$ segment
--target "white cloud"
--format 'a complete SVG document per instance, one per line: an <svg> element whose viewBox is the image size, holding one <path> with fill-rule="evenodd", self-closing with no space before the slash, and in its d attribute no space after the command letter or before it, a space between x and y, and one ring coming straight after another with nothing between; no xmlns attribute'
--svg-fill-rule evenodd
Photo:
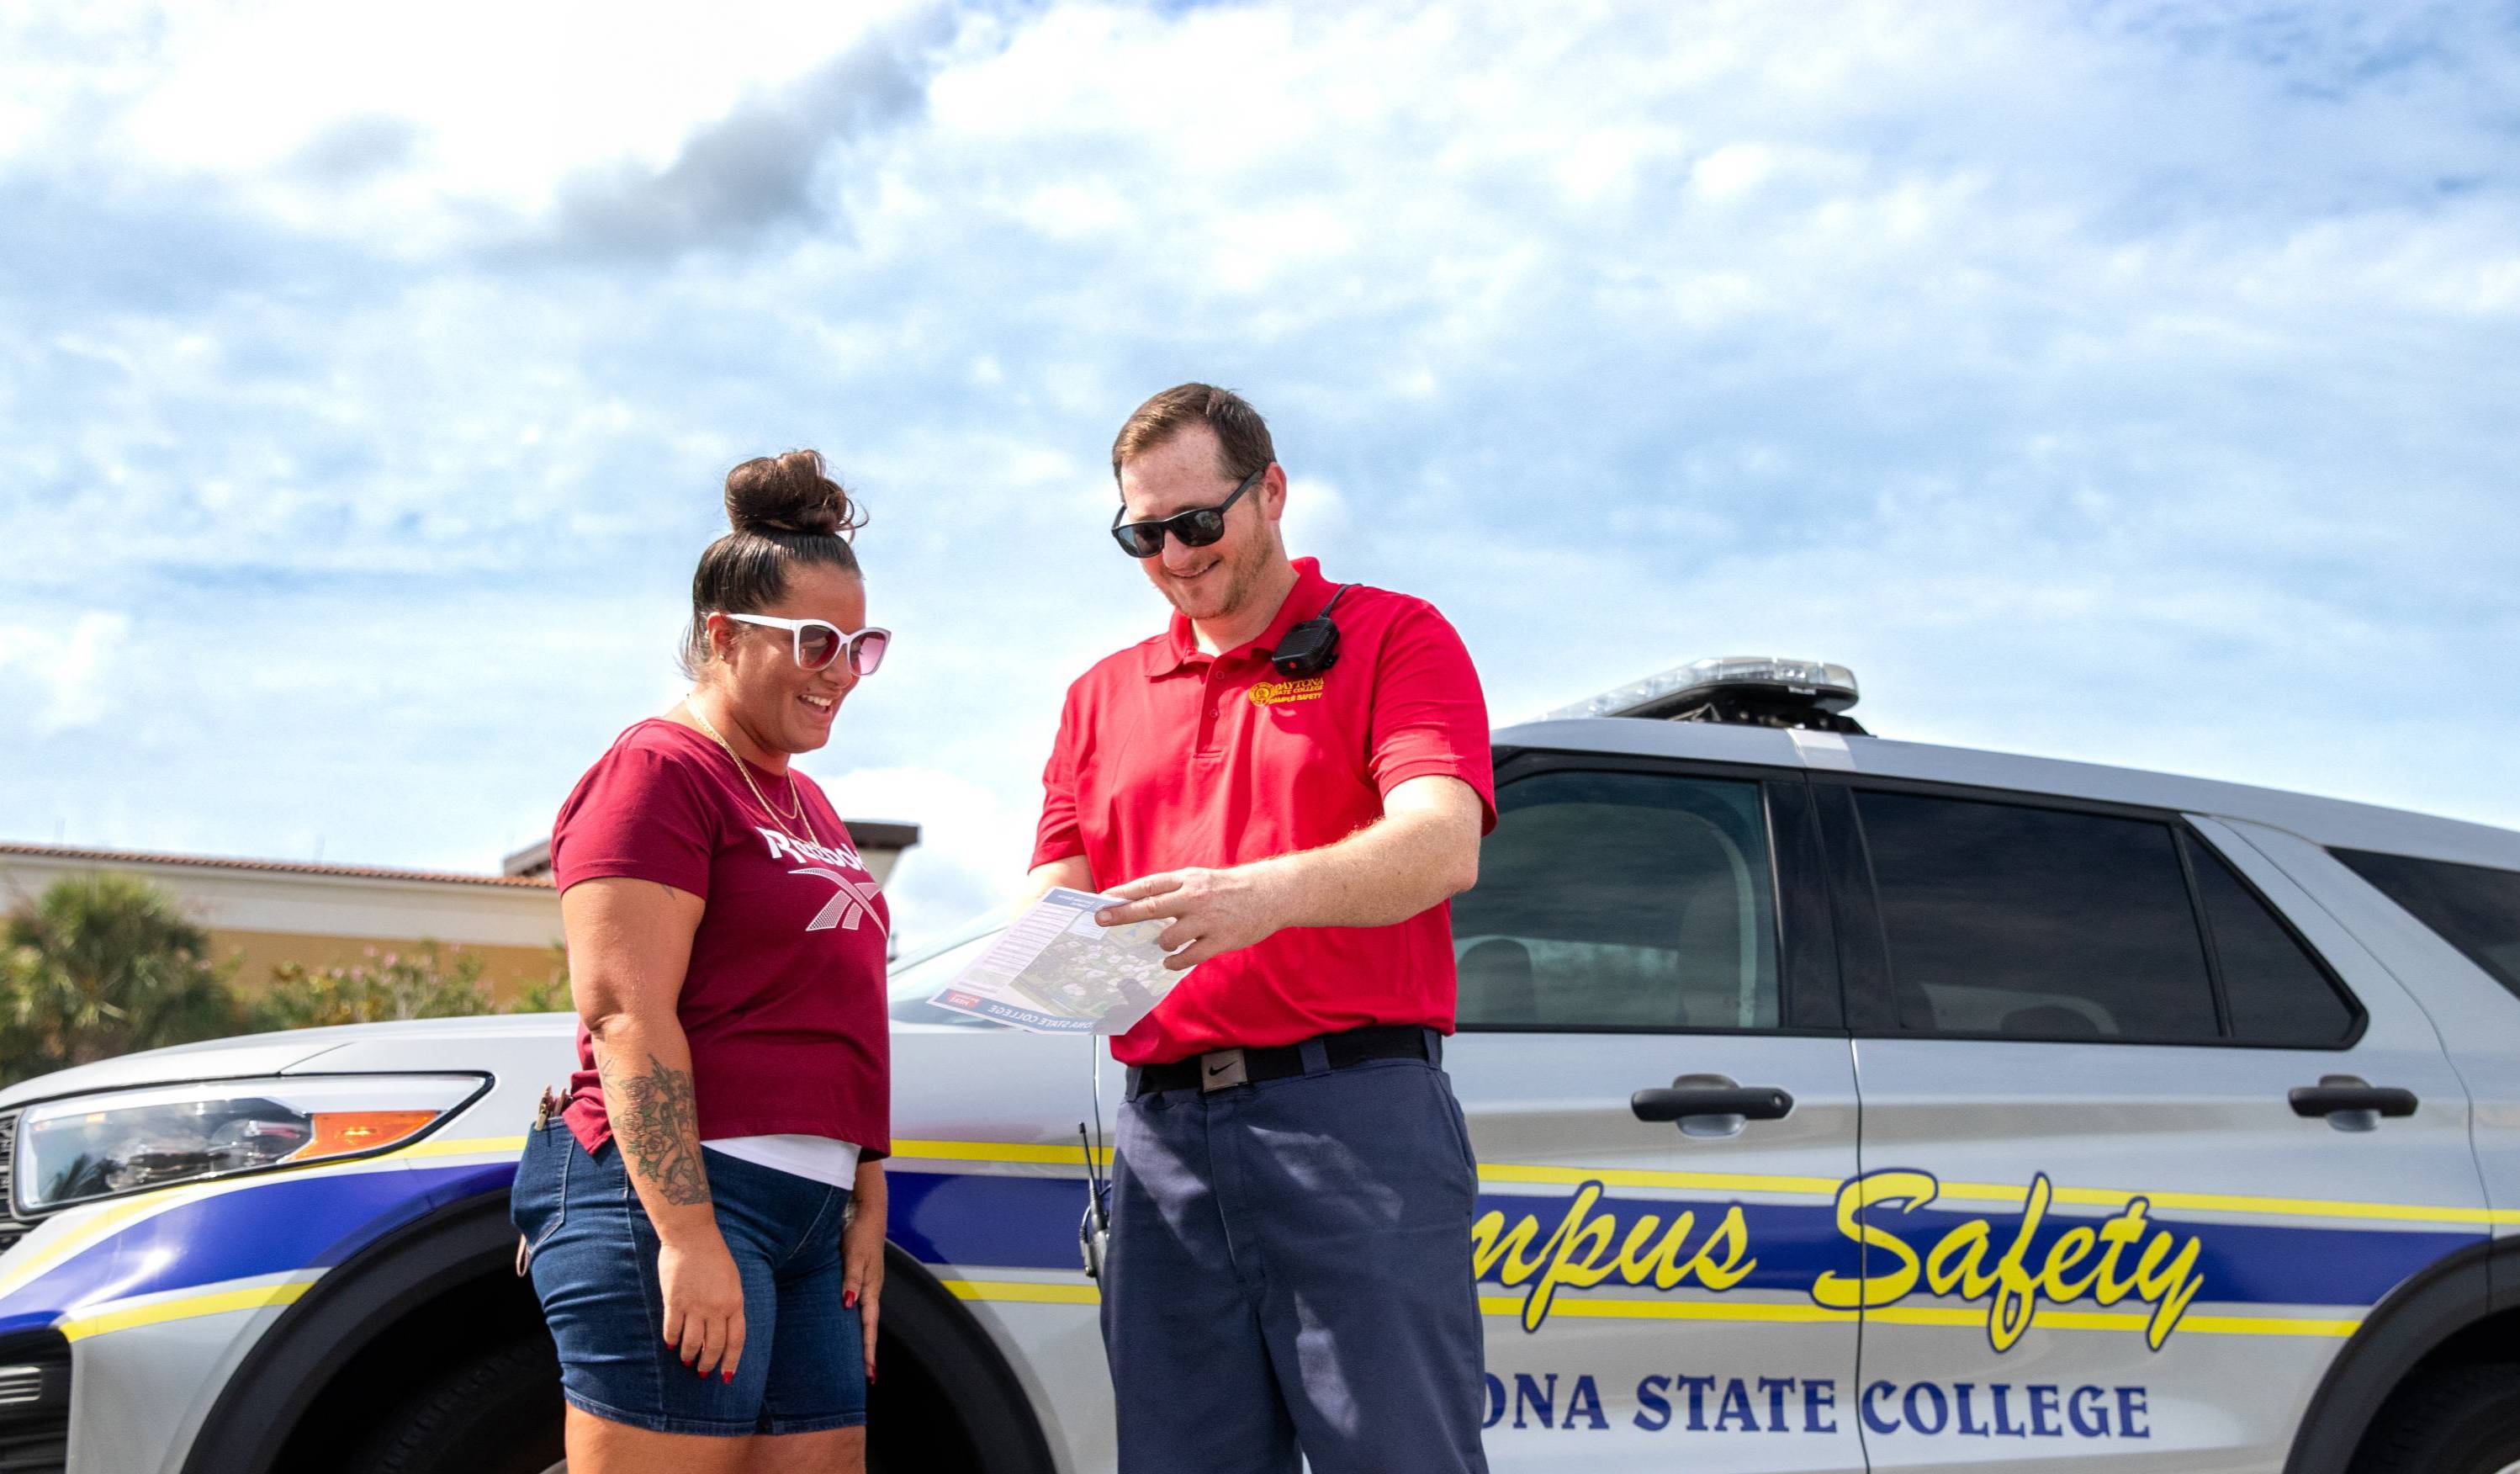
<svg viewBox="0 0 2520 1474"><path fill-rule="evenodd" d="M0 688L33 692L31 728L39 735L91 726L105 718L112 709L116 687L137 683L128 637L132 622L126 614L86 610L68 620L67 626L0 623Z"/></svg>
<svg viewBox="0 0 2520 1474"><path fill-rule="evenodd" d="M1352 530L1348 502L1331 483L1315 478L1295 476L1289 478L1286 507L1280 530L1291 556L1335 557L1336 550L1346 544Z"/></svg>
<svg viewBox="0 0 2520 1474"><path fill-rule="evenodd" d="M123 100L121 132L146 156L169 166L253 176L282 169L347 130L389 120L411 135L387 163L439 201L483 200L527 209L546 204L559 184L577 169L622 160L663 166L692 131L724 115L747 93L786 85L901 11L900 5L799 6L758 3L713 4L706 13L664 3L569 3L520 8L474 0L417 6L339 7L309 0L281 0L225 13L176 10L155 16L161 33L143 83Z"/></svg>
<svg viewBox="0 0 2520 1474"><path fill-rule="evenodd" d="M1008 902L1019 892L1028 865L1039 808L1022 794L956 772L918 766L854 767L823 778L820 760L803 760L846 818L907 818L921 825L921 843L903 858L886 889L903 948L916 948L981 912Z"/></svg>
<svg viewBox="0 0 2520 1474"><path fill-rule="evenodd" d="M32 781L0 790L0 832L50 833L54 814L241 852L320 831L336 855L476 865L539 823L610 733L675 694L665 657L725 466L759 449L818 443L869 501L870 614L903 632L895 660L810 766L862 811L929 825L896 884L922 930L981 898L1020 852L1060 689L1092 659L1160 625L1162 606L1104 537L1109 435L1147 392L1191 377L1237 385L1268 410L1295 483L1288 537L1342 576L1429 593L1466 632L1501 715L1540 709L1690 656L1772 650L1853 662L1883 730L2210 770L2519 821L2518 697L2472 678L2520 629L2510 579L2520 185L2495 103L2520 75L2520 34L2487 13L1933 4L1138 8L1058 0L1002 10L781 10L573 20L574 12L56 11L0 36L0 629L68 631L98 607L141 609L150 686L100 674L83 707L30 684L72 641L0 658L34 709L112 714L22 755Z"/></svg>

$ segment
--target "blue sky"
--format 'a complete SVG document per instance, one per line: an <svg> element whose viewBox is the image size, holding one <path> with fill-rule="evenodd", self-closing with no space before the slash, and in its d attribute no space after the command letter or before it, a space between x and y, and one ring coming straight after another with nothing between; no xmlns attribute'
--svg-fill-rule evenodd
<svg viewBox="0 0 2520 1474"><path fill-rule="evenodd" d="M534 835L612 733L674 700L673 638L730 463L798 443L821 446L867 502L871 615L901 631L895 657L807 766L855 813L927 826L893 889L909 941L995 900L1021 865L1059 690L1092 659L1156 626L1159 601L1106 540L1108 438L1146 392L1191 377L1237 386L1270 414L1292 481L1291 540L1336 575L1427 594L1462 626L1505 719L1699 655L1770 652L1853 665L1877 732L2258 781L2520 826L2520 10L2508 5L2155 4L1108 5L1047 1L972 8L518 6L11 7L0 19L0 838L479 869Z"/></svg>

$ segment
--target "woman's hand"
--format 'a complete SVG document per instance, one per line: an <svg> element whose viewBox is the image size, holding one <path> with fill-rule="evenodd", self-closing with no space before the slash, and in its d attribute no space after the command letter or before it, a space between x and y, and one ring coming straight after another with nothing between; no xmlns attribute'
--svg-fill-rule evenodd
<svg viewBox="0 0 2520 1474"><path fill-rule="evenodd" d="M715 1372L731 1383L746 1340L741 1273L720 1233L711 1225L706 1230L660 1243L658 1269L664 1305L663 1340L676 1347L679 1358L703 1377Z"/></svg>
<svg viewBox="0 0 2520 1474"><path fill-rule="evenodd" d="M862 1162L857 1170L852 1201L852 1216L842 1235L844 1307L858 1307L862 1316L865 1363L869 1380L875 1380L880 1294L883 1281L888 1207L883 1173L879 1162Z"/></svg>

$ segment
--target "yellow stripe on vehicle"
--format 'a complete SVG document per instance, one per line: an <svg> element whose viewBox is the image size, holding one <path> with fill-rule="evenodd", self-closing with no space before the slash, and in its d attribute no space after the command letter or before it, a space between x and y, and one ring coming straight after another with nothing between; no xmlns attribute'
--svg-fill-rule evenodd
<svg viewBox="0 0 2520 1474"><path fill-rule="evenodd" d="M1082 1167L1084 1147L1081 1141L1075 1145L918 1139L893 1141L892 1156L906 1159ZM1105 1146L1095 1151L1097 1165L1109 1165L1113 1151Z"/></svg>
<svg viewBox="0 0 2520 1474"><path fill-rule="evenodd" d="M2054 1203L2121 1210L2139 1197L2154 1209L2277 1216L2479 1225L2520 1221L2520 1214L2468 1207L2396 1204L2235 1194L2066 1187L2056 1187L2053 1194ZM1944 1182L1941 1188L1941 1199L1985 1202L2017 1208L2027 1201L2026 1187L2008 1184Z"/></svg>
<svg viewBox="0 0 2520 1474"><path fill-rule="evenodd" d="M513 1154L522 1150L523 1136L421 1142L367 1157L285 1164L238 1175L175 1184L108 1203L47 1243L31 1243L12 1252L0 1276L0 1296L9 1295L50 1269L155 1214L196 1201L313 1175L336 1175L399 1167L405 1159L416 1157Z"/></svg>
<svg viewBox="0 0 2520 1474"><path fill-rule="evenodd" d="M1579 1299L1562 1293L1550 1303L1550 1317L1664 1319L1675 1320L1809 1324L1816 1323L1851 1323L1859 1318L1855 1312L1787 1303L1659 1300L1610 1298ZM1478 1300L1483 1315L1520 1317L1525 1313L1526 1296L1481 1296Z"/></svg>
<svg viewBox="0 0 2520 1474"><path fill-rule="evenodd" d="M1586 1182L1599 1182L1604 1186L1659 1187L1720 1192L1749 1192L1802 1195L1833 1196L1842 1184L1837 1178L1777 1175L1700 1173L1628 1169L1504 1164L1481 1164L1477 1172L1481 1182L1580 1185Z"/></svg>
<svg viewBox="0 0 2520 1474"><path fill-rule="evenodd" d="M49 1243L24 1246L13 1254L5 1272L0 1272L0 1295L6 1295L125 1226L159 1210L170 1207L186 1195L185 1188L178 1187L148 1193L104 1207L92 1217L67 1228Z"/></svg>
<svg viewBox="0 0 2520 1474"><path fill-rule="evenodd" d="M314 1280L307 1279L205 1293L72 1316L57 1322L56 1328L70 1342L102 1334L232 1312L286 1306L303 1297L313 1286Z"/></svg>
<svg viewBox="0 0 2520 1474"><path fill-rule="evenodd" d="M520 1154L528 1138L522 1135L511 1136L452 1139L445 1140L426 1139L387 1155L415 1158L478 1155Z"/></svg>
<svg viewBox="0 0 2520 1474"><path fill-rule="evenodd" d="M943 1279L939 1282L958 1300L1003 1303L1094 1305L1100 1303L1099 1290L1093 1285L1028 1281L995 1281Z"/></svg>
<svg viewBox="0 0 2520 1474"><path fill-rule="evenodd" d="M2484 1226L2520 1226L2520 1210L2213 1193L2060 1186L2053 1191L2055 1204L2121 1210L2138 1197L2157 1210ZM1692 1172L1545 1164L1482 1163L1477 1171L1482 1183L1573 1186L1596 1180L1607 1187L1646 1187L1710 1192L1834 1196L1846 1179L1812 1175ZM1081 1167L1082 1145L915 1139L894 1142L893 1156L907 1160ZM2020 1207L2026 1200L2026 1187L2016 1184L1945 1182L1941 1197ZM1113 1156L1109 1148L1097 1148L1096 1163L1107 1166Z"/></svg>
<svg viewBox="0 0 2520 1474"><path fill-rule="evenodd" d="M2190 1314L2178 1320L2179 1335L2202 1334L2349 1338L2361 1327L2361 1320L2279 1316ZM1983 1337L1988 1327L1988 1313L1982 1309L1890 1306L1864 1312L1868 1323L1890 1325L1966 1329ZM2144 1332L2151 1318L2146 1313L2068 1311L2042 1306L2036 1311L2035 1326L2042 1329ZM1552 1309L1555 1313L1566 1313L1562 1303Z"/></svg>

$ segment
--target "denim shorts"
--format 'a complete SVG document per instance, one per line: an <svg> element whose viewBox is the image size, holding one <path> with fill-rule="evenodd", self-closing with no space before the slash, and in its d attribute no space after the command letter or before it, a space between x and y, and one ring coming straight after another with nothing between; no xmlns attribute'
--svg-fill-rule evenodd
<svg viewBox="0 0 2520 1474"><path fill-rule="evenodd" d="M664 1340L657 1235L629 1180L614 1141L590 1156L558 1118L529 1131L512 1193L512 1216L528 1248L530 1273L559 1352L565 1401L593 1416L653 1432L717 1436L779 1435L859 1426L866 1421L866 1376L860 1313L842 1305L841 1228L849 1191L703 1148L716 1218L742 1279L747 1340L733 1381L697 1374Z"/></svg>

